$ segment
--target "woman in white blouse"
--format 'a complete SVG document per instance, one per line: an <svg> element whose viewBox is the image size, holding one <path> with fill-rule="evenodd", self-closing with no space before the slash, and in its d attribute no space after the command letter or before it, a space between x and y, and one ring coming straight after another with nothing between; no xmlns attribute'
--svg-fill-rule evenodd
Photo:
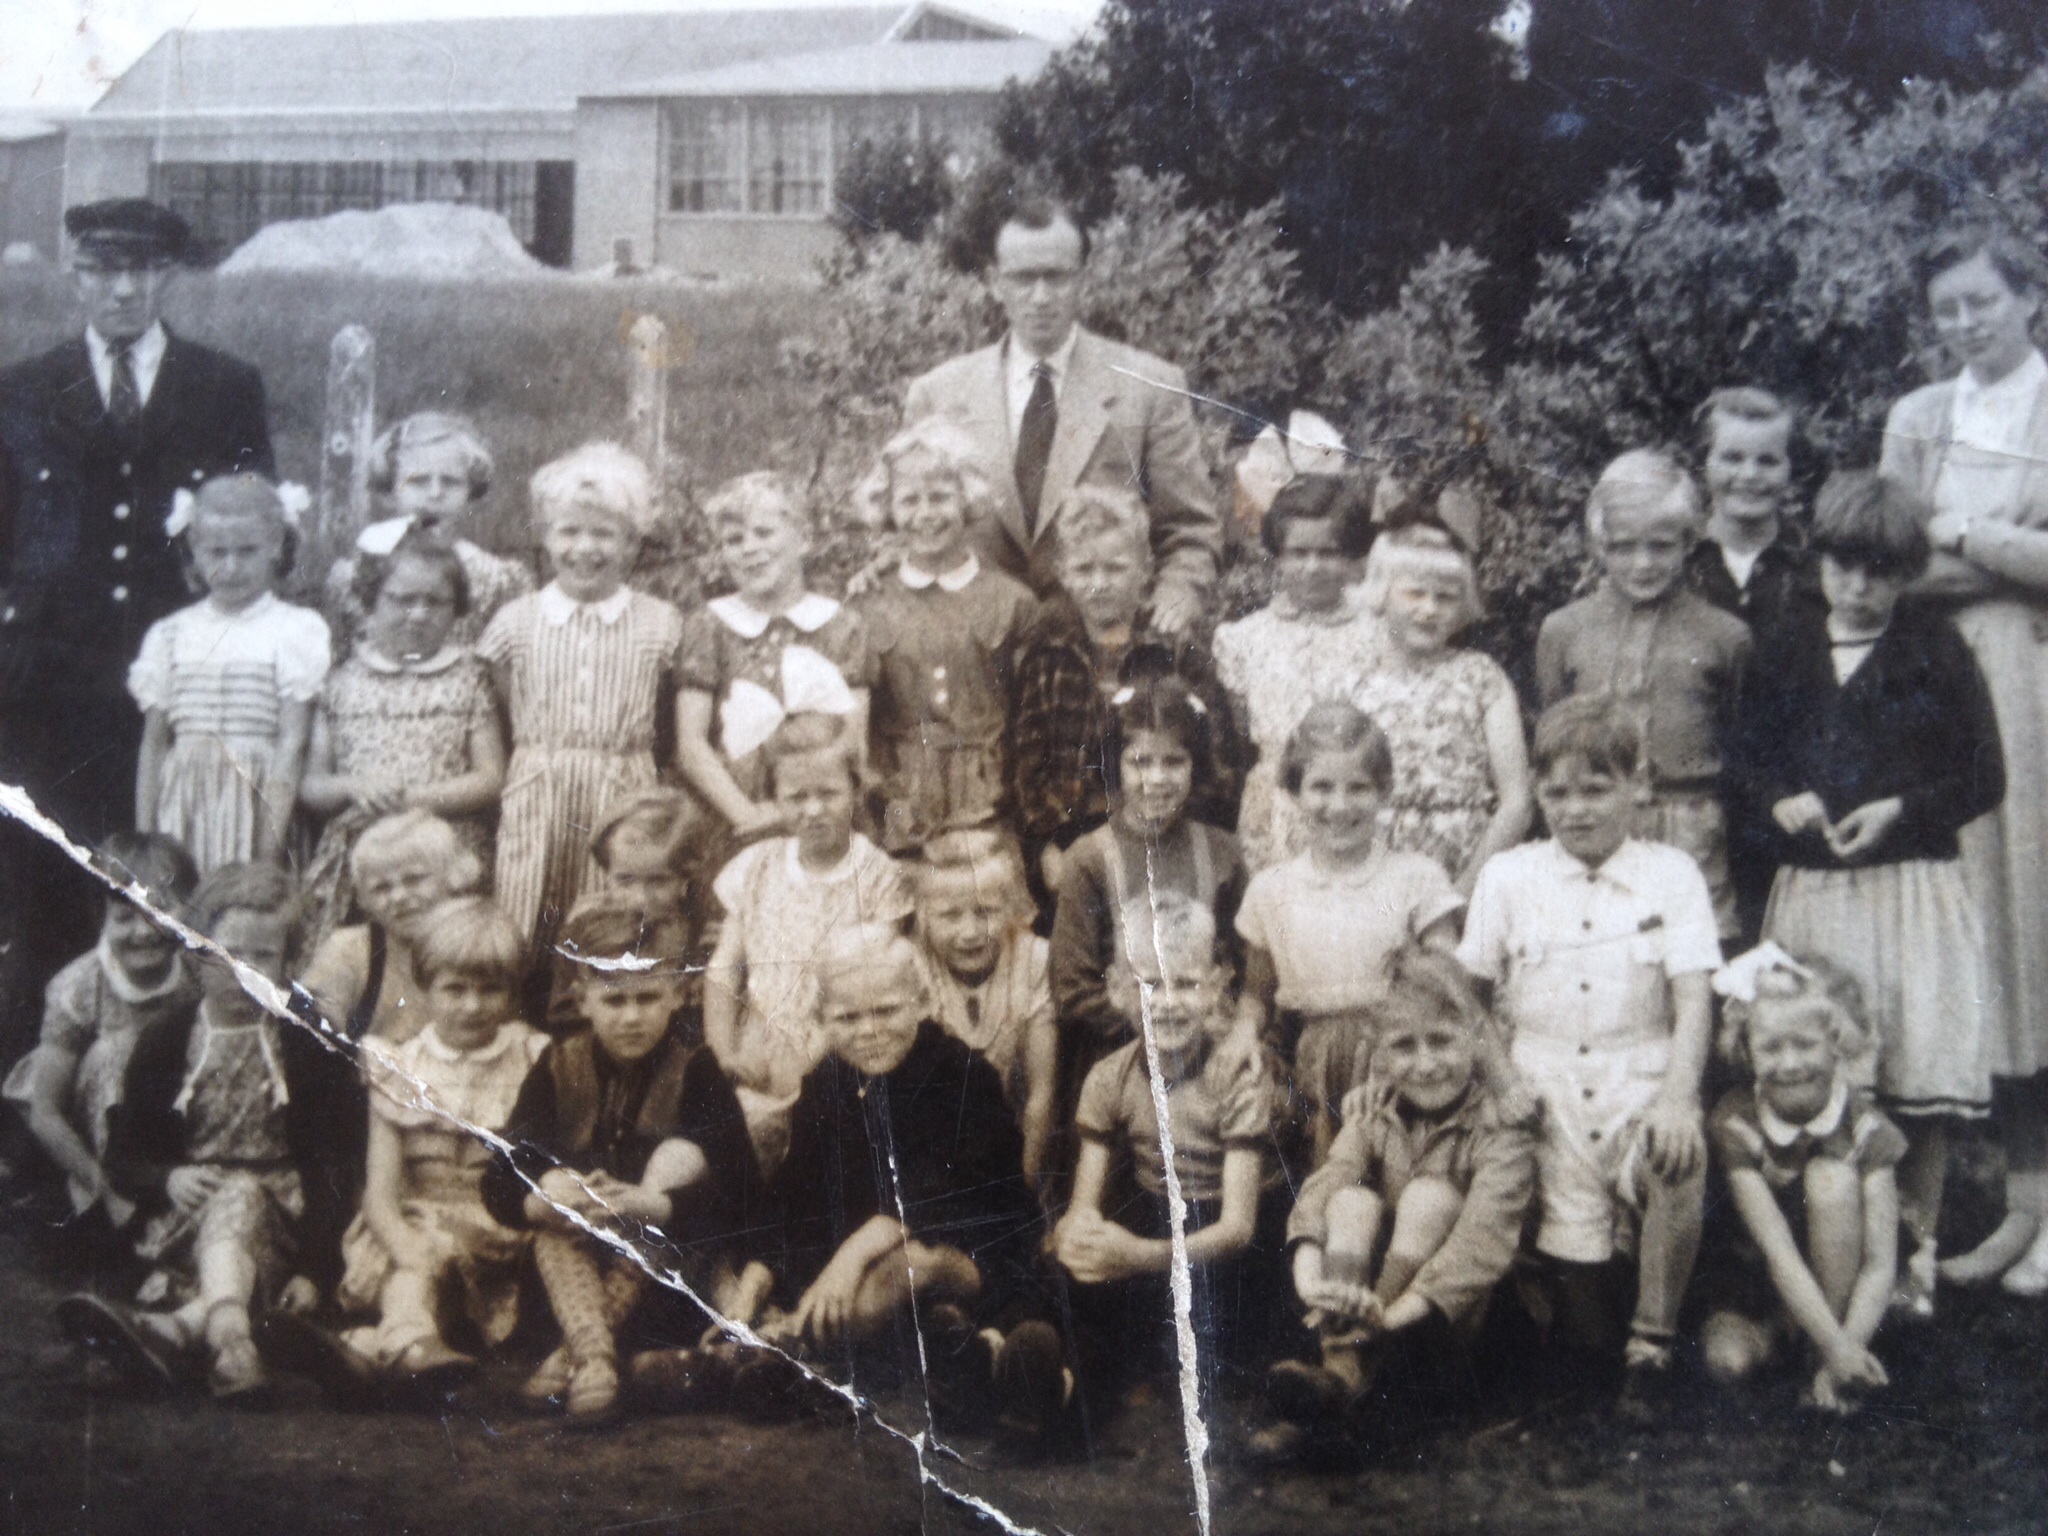
<svg viewBox="0 0 2048 1536"><path fill-rule="evenodd" d="M2048 956L2048 672L2048 367L2031 334L2043 291L2034 253L1998 233L1980 230L1943 234L1926 249L1918 271L1937 335L1963 368L1955 378L1917 390L1895 404L1887 423L1880 472L1916 493L1933 511L1927 530L1937 552L1920 590L1948 603L1990 686L2003 744L2008 790L2003 806L1963 829L1962 856L1968 886L1980 908L1991 950L1994 1070L2001 1080L1997 1114L2008 1160L2007 1217L1992 1239L1941 1267L1945 1280L1977 1284L2002 1275L2005 1289L2024 1296L2048 1293Z"/></svg>

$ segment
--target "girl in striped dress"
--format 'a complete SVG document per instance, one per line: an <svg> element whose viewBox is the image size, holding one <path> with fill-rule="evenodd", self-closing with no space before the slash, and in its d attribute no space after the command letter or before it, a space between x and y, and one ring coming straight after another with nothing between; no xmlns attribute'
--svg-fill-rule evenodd
<svg viewBox="0 0 2048 1536"><path fill-rule="evenodd" d="M656 514L654 485L644 464L620 446L593 442L542 468L530 484L534 515L555 579L540 592L515 599L494 617L478 645L510 720L513 745L503 796L497 860L497 898L522 931L544 946L589 879L588 835L615 799L656 782L654 742L658 698L673 673L683 618L674 606L624 585Z"/></svg>
<svg viewBox="0 0 2048 1536"><path fill-rule="evenodd" d="M330 665L329 630L317 612L280 601L273 585L291 569L305 492L297 486L276 487L258 474L242 473L208 480L194 497L181 492L165 525L170 535L182 538L208 596L151 626L127 682L145 717L135 796L138 831L163 833L185 846L202 872L277 853L298 791L314 704Z"/></svg>

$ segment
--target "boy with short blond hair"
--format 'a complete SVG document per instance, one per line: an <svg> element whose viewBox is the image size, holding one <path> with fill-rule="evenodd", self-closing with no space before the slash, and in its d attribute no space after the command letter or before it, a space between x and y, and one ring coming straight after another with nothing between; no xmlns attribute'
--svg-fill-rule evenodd
<svg viewBox="0 0 2048 1536"><path fill-rule="evenodd" d="M1600 1293L1609 1260L1635 1249L1638 1294L1625 1355L1624 1410L1648 1415L1669 1376L1680 1307L1699 1243L1706 1158L1700 1091L1713 1026L1709 978L1721 960L1712 903L1699 867L1681 850L1632 837L1640 746L1635 727L1615 701L1575 698L1548 709L1538 723L1532 756L1538 799L1554 837L1502 852L1484 865L1475 888L1459 958L1469 972L1495 989L1495 1009L1511 1032L1513 1061L1545 1107L1537 1154L1540 1220L1535 1247L1550 1261L1568 1342L1604 1352L1614 1319Z"/></svg>
<svg viewBox="0 0 2048 1536"><path fill-rule="evenodd" d="M1587 536L1605 575L1597 591L1547 616L1538 635L1536 665L1541 702L1546 708L1570 697L1599 693L1616 701L1640 737L1644 798L1632 828L1637 836L1681 848L1698 862L1713 898L1718 936L1727 940L1738 932L1720 788L1724 747L1730 735L1752 643L1747 625L1690 590L1686 579L1687 559L1704 526L1705 510L1699 487L1683 466L1665 449L1639 449L1623 454L1606 467L1586 502Z"/></svg>

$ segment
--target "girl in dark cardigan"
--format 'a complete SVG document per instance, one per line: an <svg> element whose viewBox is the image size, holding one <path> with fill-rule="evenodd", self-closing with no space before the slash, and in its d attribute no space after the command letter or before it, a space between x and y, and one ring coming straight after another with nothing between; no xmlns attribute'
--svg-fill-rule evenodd
<svg viewBox="0 0 2048 1536"><path fill-rule="evenodd" d="M1751 673L1740 726L1739 791L1775 829L1779 864L1763 934L1792 952L1826 958L1857 978L1881 1045L1878 1094L1906 1131L1911 1149L1899 1170L1902 1218L1918 1243L1901 1299L1915 1311L1930 1312L1948 1118L1988 1113L1992 990L1982 926L1963 886L1957 830L2001 803L2005 788L2001 746L1989 693L1970 651L1945 617L1897 601L1930 558L1920 519L1903 492L1865 471L1831 476L1817 502L1813 540L1829 608L1787 622L1772 666Z"/></svg>

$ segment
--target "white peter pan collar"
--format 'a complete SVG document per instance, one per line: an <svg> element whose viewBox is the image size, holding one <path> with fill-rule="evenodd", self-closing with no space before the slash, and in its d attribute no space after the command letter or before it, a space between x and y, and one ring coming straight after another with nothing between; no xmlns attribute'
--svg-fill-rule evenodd
<svg viewBox="0 0 2048 1536"><path fill-rule="evenodd" d="M537 595L541 617L550 625L558 627L565 625L580 612L588 612L607 625L616 623L626 612L632 597L631 588L622 585L604 600L590 603L579 602L562 591L558 582L552 582Z"/></svg>
<svg viewBox="0 0 2048 1536"><path fill-rule="evenodd" d="M1803 1134L1816 1139L1824 1138L1834 1132L1840 1124L1847 1107L1849 1091L1846 1081L1838 1076L1835 1080L1827 1103L1815 1117L1801 1125L1788 1122L1774 1112L1759 1097L1756 1104L1760 1129L1771 1143L1781 1148L1793 1146Z"/></svg>
<svg viewBox="0 0 2048 1536"><path fill-rule="evenodd" d="M761 611L738 593L711 600L706 606L725 625L743 638L750 640L760 638L776 616ZM837 601L818 593L808 593L781 616L806 634L815 632L839 613L841 606Z"/></svg>
<svg viewBox="0 0 2048 1536"><path fill-rule="evenodd" d="M451 644L445 645L434 655L413 661L390 658L366 641L359 644L356 654L368 670L385 675L433 675L447 670L461 660L466 653L464 648Z"/></svg>
<svg viewBox="0 0 2048 1536"><path fill-rule="evenodd" d="M957 593L973 582L980 570L978 558L971 550L961 563L943 574L934 575L906 558L899 567L899 577L904 586L912 590L923 591L936 584L942 591Z"/></svg>

